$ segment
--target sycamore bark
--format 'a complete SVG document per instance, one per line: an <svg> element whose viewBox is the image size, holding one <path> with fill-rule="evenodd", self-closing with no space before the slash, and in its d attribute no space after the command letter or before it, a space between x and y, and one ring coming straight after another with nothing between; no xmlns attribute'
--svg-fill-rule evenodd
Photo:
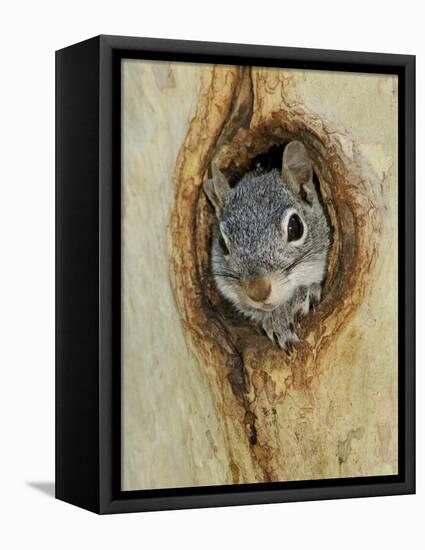
<svg viewBox="0 0 425 550"><path fill-rule="evenodd" d="M312 479L393 474L397 472L397 230L396 226L397 86L396 77L275 69L134 62L124 65L123 292L123 485L125 489ZM258 327L233 316L211 282L209 258L213 213L200 188L213 159L232 181L245 171L253 157L282 142L300 138L309 150L334 233L323 299L319 307L302 322L299 345L290 357L271 343Z"/></svg>

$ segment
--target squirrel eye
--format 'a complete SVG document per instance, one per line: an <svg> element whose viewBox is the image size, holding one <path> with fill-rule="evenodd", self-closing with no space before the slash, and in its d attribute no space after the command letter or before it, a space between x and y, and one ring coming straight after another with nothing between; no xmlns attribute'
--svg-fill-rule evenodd
<svg viewBox="0 0 425 550"><path fill-rule="evenodd" d="M220 247L222 251L225 255L229 255L230 252L223 236L220 233L218 241Z"/></svg>
<svg viewBox="0 0 425 550"><path fill-rule="evenodd" d="M289 220L287 230L288 242L299 240L302 236L304 232L304 227L302 222L300 218L297 214L292 214Z"/></svg>

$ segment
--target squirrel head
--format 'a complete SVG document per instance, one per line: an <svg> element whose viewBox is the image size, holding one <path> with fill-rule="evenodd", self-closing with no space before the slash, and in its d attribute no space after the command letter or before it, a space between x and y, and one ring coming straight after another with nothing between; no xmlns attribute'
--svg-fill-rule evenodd
<svg viewBox="0 0 425 550"><path fill-rule="evenodd" d="M213 277L220 292L240 310L254 317L276 308L289 301L297 288L323 282L325 274L330 240L330 228L313 181L313 170L311 160L304 145L299 141L292 141L284 148L281 173L275 169L268 172L255 171L249 172L232 188L224 175L213 162L211 169L213 177L204 182L204 191L215 209L216 221L213 234L212 257L211 261Z"/></svg>

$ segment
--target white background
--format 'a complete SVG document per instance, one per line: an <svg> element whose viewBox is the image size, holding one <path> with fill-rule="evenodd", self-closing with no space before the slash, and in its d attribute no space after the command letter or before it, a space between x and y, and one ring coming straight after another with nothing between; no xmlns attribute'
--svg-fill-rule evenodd
<svg viewBox="0 0 425 550"><path fill-rule="evenodd" d="M424 503L424 413L422 328L424 320L424 260L422 243L425 236L424 148L425 58L425 24L420 1L331 1L323 0L249 2L245 0L184 1L74 0L40 1L3 3L0 22L1 59L0 102L0 240L0 318L1 324L0 369L0 547L5 548L125 548L130 546L149 548L322 548L424 548ZM417 90L418 316L418 496L409 496L155 513L99 517L51 498L54 469L54 50L100 33L171 38L417 54Z"/></svg>

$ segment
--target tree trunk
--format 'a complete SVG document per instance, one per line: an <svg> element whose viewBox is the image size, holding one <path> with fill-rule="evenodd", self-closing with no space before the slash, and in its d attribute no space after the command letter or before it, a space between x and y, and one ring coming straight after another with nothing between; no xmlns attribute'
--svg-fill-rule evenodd
<svg viewBox="0 0 425 550"><path fill-rule="evenodd" d="M124 401L123 476L125 489L189 485L243 483L397 474L397 232L396 228L397 82L395 77L294 70L216 66L191 67L170 63L127 62L124 74L124 246L123 357ZM270 342L256 325L233 316L212 283L209 259L213 213L200 188L214 159L232 183L246 170L254 158L276 144L283 144L295 138L303 140L310 154L334 235L322 303L301 322L300 342L290 357ZM167 288L161 305L143 296L162 284ZM142 254L155 273L151 280L136 267ZM156 142L156 150L144 151L142 141ZM150 234L154 242L145 243L141 231ZM147 322L153 328L151 337L146 335ZM158 458L172 452L175 459ZM168 223L168 245L163 237ZM146 460L154 461L146 473ZM142 222L144 212L152 214Z"/></svg>

